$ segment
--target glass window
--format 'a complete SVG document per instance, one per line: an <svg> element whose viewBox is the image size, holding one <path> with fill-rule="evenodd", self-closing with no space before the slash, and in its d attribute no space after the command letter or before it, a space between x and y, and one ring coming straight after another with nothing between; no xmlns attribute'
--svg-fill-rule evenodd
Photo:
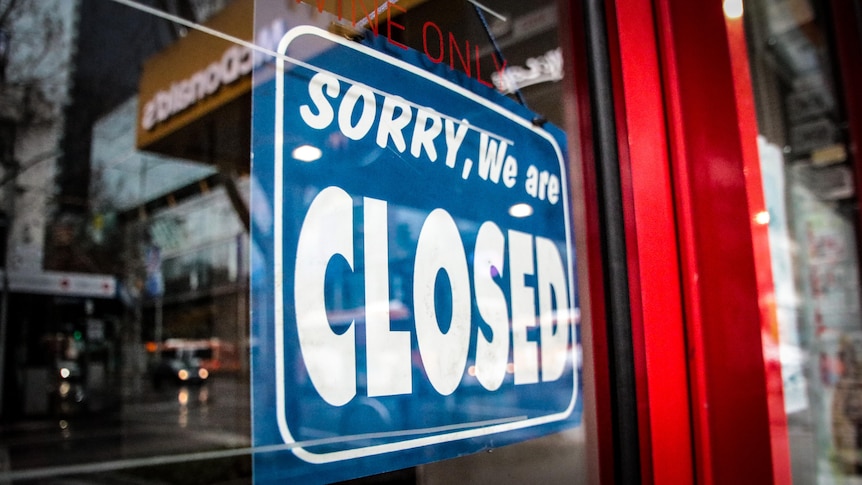
<svg viewBox="0 0 862 485"><path fill-rule="evenodd" d="M320 300L333 340L364 325L382 300L391 326L384 333L401 336L413 389L393 391L394 367L379 358L376 384L362 372L352 383L358 397L342 408L358 412L338 423L313 409L310 391L321 393L313 362L287 368L289 421L310 451L341 452L344 440L380 445L380 435L409 436L421 443L404 462L347 464L315 481L372 476L359 483L521 483L527 480L586 482L574 237L568 172L576 167L570 99L560 2L436 0L293 2L238 0L45 0L38 2L0 0L0 383L0 483L72 479L101 482L245 483L267 466L259 422L269 395L282 391L265 384L258 369L271 363L270 335L255 322L282 304L260 298L255 286L286 268L312 267L327 244L350 244L356 261L337 247L320 269ZM318 98L306 88L306 118L321 121L329 102L352 99L352 108L333 112L336 130L321 137L306 129L267 130L257 124L274 107L267 84L285 54L299 66L328 67ZM353 231L341 240L336 225L325 219L316 238L272 272L273 235L275 226L300 234L328 179L336 168L347 175L331 184L348 195L344 213ZM324 167L308 177L292 171L278 203L260 203L275 190L257 168L273 151L303 146L327 148L317 155L337 166L305 161L303 167ZM435 371L428 340L465 346L458 373ZM363 141L361 103L379 102L373 115L390 117ZM299 25L316 25L318 39L280 46L283 35ZM285 286L315 297L313 274L295 270ZM429 247L425 293L418 291L420 248ZM382 83L347 95L350 76ZM419 302L431 303L423 336L416 316ZM474 421L495 426L491 439L472 434ZM442 454L433 454L437 433L454 443ZM353 365L366 368L377 355L359 351ZM341 360L316 357L325 373ZM491 358L476 350L484 343L503 355ZM278 216L287 207L301 207L303 216ZM371 298L375 282L387 287L385 297ZM455 330L463 313L473 316L462 330ZM352 344L364 346L368 337L362 329ZM368 67L350 64L364 54ZM305 301L289 302L288 315Z"/></svg>
<svg viewBox="0 0 862 485"><path fill-rule="evenodd" d="M794 483L837 483L860 472L860 393L859 380L862 333L860 315L858 195L854 179L855 164L851 144L832 19L827 2L813 2L806 0L770 0L746 2L747 34L757 109L762 176L769 215L768 220L784 389L785 407L788 417ZM857 48L852 61L859 62Z"/></svg>

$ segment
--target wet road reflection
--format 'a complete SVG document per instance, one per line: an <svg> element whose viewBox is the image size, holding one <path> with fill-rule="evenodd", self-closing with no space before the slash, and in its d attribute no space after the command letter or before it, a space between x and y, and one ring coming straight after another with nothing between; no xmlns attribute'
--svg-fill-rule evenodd
<svg viewBox="0 0 862 485"><path fill-rule="evenodd" d="M0 426L0 472L86 464L134 458L166 456L173 454L248 447L250 443L249 383L247 379L234 376L216 376L204 384L193 386L165 386L156 390L150 389L123 404L119 410L109 413L37 419Z"/></svg>

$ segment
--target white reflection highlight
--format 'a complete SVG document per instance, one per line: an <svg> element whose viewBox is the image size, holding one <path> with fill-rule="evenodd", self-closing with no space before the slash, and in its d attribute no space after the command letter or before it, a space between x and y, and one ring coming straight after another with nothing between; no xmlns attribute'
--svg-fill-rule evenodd
<svg viewBox="0 0 862 485"><path fill-rule="evenodd" d="M523 218L531 216L534 212L532 206L526 203L521 203L513 205L509 209L509 214L513 217L519 218Z"/></svg>
<svg viewBox="0 0 862 485"><path fill-rule="evenodd" d="M723 8L725 16L729 19L738 19L742 17L743 13L743 4L742 0L725 0L723 3Z"/></svg>
<svg viewBox="0 0 862 485"><path fill-rule="evenodd" d="M311 145L302 145L296 148L292 151L291 156L295 159L299 161L308 163L316 161L322 157L322 153L321 149Z"/></svg>
<svg viewBox="0 0 862 485"><path fill-rule="evenodd" d="M184 388L182 388L178 393L178 403L182 406L184 406L188 405L189 401L189 393L188 389Z"/></svg>

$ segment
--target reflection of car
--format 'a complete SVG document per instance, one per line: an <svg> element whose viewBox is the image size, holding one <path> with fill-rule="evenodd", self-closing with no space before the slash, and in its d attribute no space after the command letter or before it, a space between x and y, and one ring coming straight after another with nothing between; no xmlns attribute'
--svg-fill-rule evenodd
<svg viewBox="0 0 862 485"><path fill-rule="evenodd" d="M79 363L69 360L58 360L55 367L56 377L55 383L56 387L52 389L51 398L51 404L54 412L61 415L78 413L83 410L85 395L85 391Z"/></svg>
<svg viewBox="0 0 862 485"><path fill-rule="evenodd" d="M200 384L207 380L209 376L208 370L203 367L200 359L194 356L191 351L182 349L169 349L161 352L159 359L155 362L151 368L151 375L154 385L158 388L164 381L182 384Z"/></svg>

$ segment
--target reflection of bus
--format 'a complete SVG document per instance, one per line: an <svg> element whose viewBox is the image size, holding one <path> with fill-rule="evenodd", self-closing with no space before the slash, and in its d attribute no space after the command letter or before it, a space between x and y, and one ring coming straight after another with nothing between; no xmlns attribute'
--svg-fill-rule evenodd
<svg viewBox="0 0 862 485"><path fill-rule="evenodd" d="M209 372L232 372L240 370L240 363L236 345L216 338L210 339L168 339L161 343L149 342L145 346L154 359L168 355L187 355L195 359Z"/></svg>

